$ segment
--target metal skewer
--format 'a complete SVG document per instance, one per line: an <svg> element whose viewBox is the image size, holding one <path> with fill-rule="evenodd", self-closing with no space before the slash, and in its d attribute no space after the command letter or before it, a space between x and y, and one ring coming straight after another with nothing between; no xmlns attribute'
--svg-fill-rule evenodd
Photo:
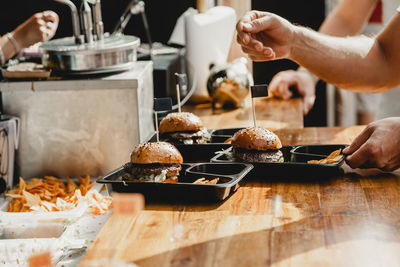
<svg viewBox="0 0 400 267"><path fill-rule="evenodd" d="M167 97L169 98L155 98L154 101L154 113L155 119L156 137L158 143L159 141L159 137L158 120L158 116L157 112L160 111L168 111L172 109L172 102L171 98Z"/></svg>
<svg viewBox="0 0 400 267"><path fill-rule="evenodd" d="M180 80L179 82L180 77L178 73L175 73L176 83L176 90L177 96L178 108L178 112L181 113L180 96Z"/></svg>
<svg viewBox="0 0 400 267"><path fill-rule="evenodd" d="M254 103L254 99L252 96L252 110L253 116L254 128L258 127L257 126L256 118L255 107Z"/></svg>
<svg viewBox="0 0 400 267"><path fill-rule="evenodd" d="M259 97L264 97L268 96L268 86L265 84L261 85L257 85L251 86L251 93L252 105L252 109L254 125L255 129L257 127L256 116L254 100L254 98Z"/></svg>
<svg viewBox="0 0 400 267"><path fill-rule="evenodd" d="M159 141L159 137L158 122L158 118L157 111L154 111L155 121L156 135L156 139L158 143Z"/></svg>

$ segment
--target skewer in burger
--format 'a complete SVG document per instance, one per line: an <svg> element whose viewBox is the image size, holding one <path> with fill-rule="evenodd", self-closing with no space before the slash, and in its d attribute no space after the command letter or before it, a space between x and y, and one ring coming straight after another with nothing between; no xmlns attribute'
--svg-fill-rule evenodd
<svg viewBox="0 0 400 267"><path fill-rule="evenodd" d="M166 182L173 183L178 182L178 177L183 159L179 151L172 144L165 142L150 142L136 146L131 155L132 168L130 181L149 182Z"/></svg>
<svg viewBox="0 0 400 267"><path fill-rule="evenodd" d="M283 162L283 153L279 150L282 146L281 142L277 135L270 131L266 129L261 127L255 128L247 128L240 130L234 134L231 141L234 157L239 160L247 162Z"/></svg>
<svg viewBox="0 0 400 267"><path fill-rule="evenodd" d="M208 132L199 117L198 117L192 113L186 112L176 112L174 113L169 113L160 123L159 127L159 131L163 140L176 144L202 144L207 143L210 137Z"/></svg>

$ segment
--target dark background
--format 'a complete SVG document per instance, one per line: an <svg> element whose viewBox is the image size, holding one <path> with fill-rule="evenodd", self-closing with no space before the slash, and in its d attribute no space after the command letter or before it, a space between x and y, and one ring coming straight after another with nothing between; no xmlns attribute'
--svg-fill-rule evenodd
<svg viewBox="0 0 400 267"><path fill-rule="evenodd" d="M49 9L58 13L60 17L60 22L58 30L56 34L56 38L68 36L72 35L71 15L68 7L51 0L15 0L2 5L0 12L0 35L11 31L33 14L39 12ZM324 10L324 1L318 0L281 0L277 1L257 0L252 0L252 8L277 13L292 22L310 27L317 30L325 17ZM177 19L187 8L196 6L196 0L145 0L146 6L146 12L153 41L167 42ZM280 71L288 69L296 69L298 65L288 60L279 60L271 62L254 63L254 78L256 83L269 83L272 77ZM305 126L322 126L326 125L326 99L325 84L320 82L317 89L317 96L315 106L305 118ZM111 32L130 1L128 0L104 0L102 3L103 19L105 27L105 31ZM126 28L124 33L139 36L143 42L147 42L141 17L139 16L133 16ZM80 0L72 0L79 8Z"/></svg>
<svg viewBox="0 0 400 267"><path fill-rule="evenodd" d="M69 8L57 2L50 0L17 0L5 2L8 4L3 3L0 12L0 35L12 30L35 13L47 10L52 10L58 13L60 18L60 22L58 30L56 34L56 38L68 36L72 36L72 23ZM175 25L176 20L187 8L196 6L196 0L145 0L146 8L146 12L152 34L152 38L156 41L168 41L170 35ZM102 12L105 30L109 32L113 29L126 7L131 2L128 0L102 0ZM140 16L133 16L126 28L125 33L139 36L142 40L146 40L142 21ZM77 5L78 9L81 1L77 0L71 0Z"/></svg>
<svg viewBox="0 0 400 267"><path fill-rule="evenodd" d="M293 23L306 26L317 30L321 24L325 17L325 8L324 1L320 0L282 0L276 1L256 0L252 0L252 9L271 12L275 13L287 19ZM275 74L281 71L289 69L297 69L298 65L290 60L276 60L278 61L264 62L257 62L253 63L253 70L255 83L269 83ZM316 101L314 107L304 119L304 126L326 126L326 95L325 84L319 81L317 88Z"/></svg>

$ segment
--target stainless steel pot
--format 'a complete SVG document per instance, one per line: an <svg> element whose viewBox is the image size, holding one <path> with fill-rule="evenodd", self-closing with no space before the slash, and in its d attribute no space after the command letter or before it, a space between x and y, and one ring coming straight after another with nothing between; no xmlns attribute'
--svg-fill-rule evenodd
<svg viewBox="0 0 400 267"><path fill-rule="evenodd" d="M76 44L75 39L71 37L53 40L42 44L39 49L42 55L42 64L58 72L75 74L100 73L125 70L131 68L133 63L136 59L137 48L140 43L140 39L134 36L122 35L114 35L105 37L102 41L97 41L90 44Z"/></svg>

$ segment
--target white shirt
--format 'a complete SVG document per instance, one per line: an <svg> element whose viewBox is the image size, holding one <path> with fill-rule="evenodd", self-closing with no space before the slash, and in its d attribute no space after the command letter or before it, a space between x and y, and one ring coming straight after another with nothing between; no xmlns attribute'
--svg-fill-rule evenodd
<svg viewBox="0 0 400 267"><path fill-rule="evenodd" d="M394 116L400 116L400 107L399 103L400 99L400 86L398 87L387 91L380 94L380 100L376 114L376 120ZM383 10L384 24L387 24L396 12L394 10L400 12L399 0L383 0L383 5L384 3Z"/></svg>

